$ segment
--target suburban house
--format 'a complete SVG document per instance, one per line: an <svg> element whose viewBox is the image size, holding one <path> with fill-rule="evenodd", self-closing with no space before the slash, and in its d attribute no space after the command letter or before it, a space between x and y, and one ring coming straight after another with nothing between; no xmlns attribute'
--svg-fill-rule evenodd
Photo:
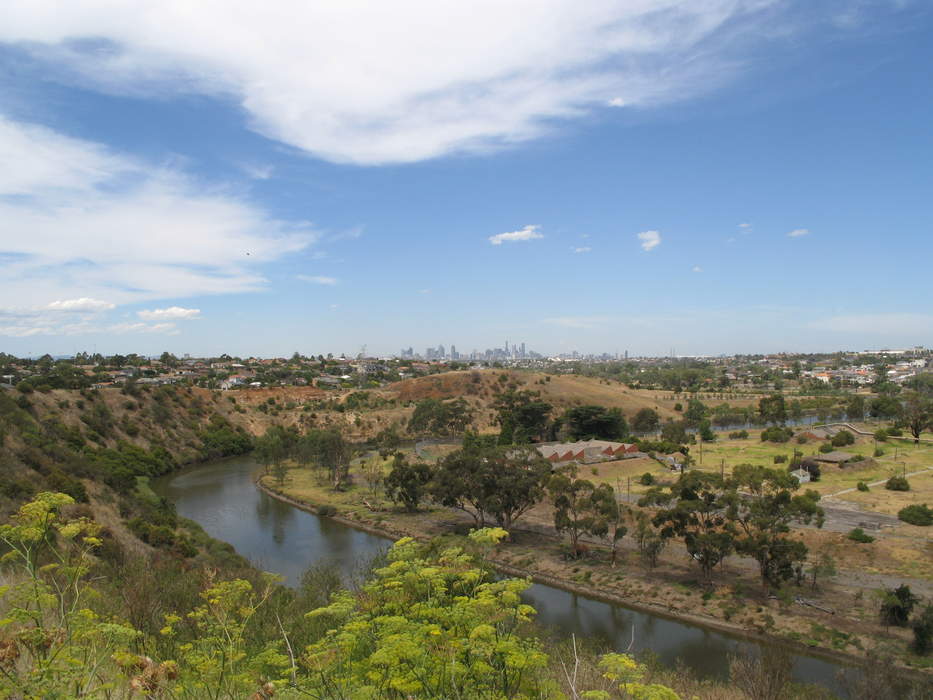
<svg viewBox="0 0 933 700"><path fill-rule="evenodd" d="M807 483L811 481L811 476L809 471L805 469L797 469L793 471L792 470L791 475L797 479L798 483Z"/></svg>

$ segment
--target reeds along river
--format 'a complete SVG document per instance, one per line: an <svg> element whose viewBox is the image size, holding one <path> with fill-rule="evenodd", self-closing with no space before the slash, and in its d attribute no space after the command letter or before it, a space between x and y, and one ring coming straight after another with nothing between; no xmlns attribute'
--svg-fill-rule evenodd
<svg viewBox="0 0 933 700"><path fill-rule="evenodd" d="M334 562L345 575L352 575L360 564L388 547L388 540L312 514L275 499L262 492L252 483L257 464L247 456L196 466L163 478L153 485L158 493L175 503L179 515L197 522L213 537L227 542L259 568L281 574L289 585L295 585L309 565L322 561ZM590 599L553 587L535 584L527 592L528 602L538 610L538 622L564 637L596 638L621 651L630 647L635 652L649 649L668 665L681 663L702 677L726 678L729 655L741 651L759 651L759 646L718 631ZM799 654L794 656L794 676L797 681L815 683L841 693L836 674L843 666L831 660Z"/></svg>

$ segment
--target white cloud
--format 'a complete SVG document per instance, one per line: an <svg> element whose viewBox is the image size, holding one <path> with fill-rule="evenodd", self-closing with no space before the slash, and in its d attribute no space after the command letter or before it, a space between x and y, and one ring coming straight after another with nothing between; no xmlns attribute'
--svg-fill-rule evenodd
<svg viewBox="0 0 933 700"><path fill-rule="evenodd" d="M25 308L46 308L50 310L103 311L109 306L148 300L253 291L266 286L258 266L306 248L317 237L308 223L292 224L275 220L257 207L220 188L203 186L176 169L152 166L113 153L94 143L70 138L43 127L11 121L0 115L0 162L18 164L0 172L0 299L14 299Z"/></svg>
<svg viewBox="0 0 933 700"><path fill-rule="evenodd" d="M518 242L544 238L544 236L539 232L540 226L536 225L527 225L518 231L507 232L489 236L489 240L492 244L497 246L505 242Z"/></svg>
<svg viewBox="0 0 933 700"><path fill-rule="evenodd" d="M257 164L253 163L241 163L240 167L250 178L258 180L267 180L272 177L274 170L274 166L270 165Z"/></svg>
<svg viewBox="0 0 933 700"><path fill-rule="evenodd" d="M804 228L799 228L791 231L786 235L793 238L809 235L810 231Z"/></svg>
<svg viewBox="0 0 933 700"><path fill-rule="evenodd" d="M154 324L138 323L124 323L112 325L106 328L105 332L109 334L123 334L142 333L163 334L176 335L180 333L174 323L158 323Z"/></svg>
<svg viewBox="0 0 933 700"><path fill-rule="evenodd" d="M297 275L297 279L311 283L322 285L337 285L337 279L332 277L324 276Z"/></svg>
<svg viewBox="0 0 933 700"><path fill-rule="evenodd" d="M419 290L419 294L426 295L431 293L433 291L429 288L427 288Z"/></svg>
<svg viewBox="0 0 933 700"><path fill-rule="evenodd" d="M52 311L81 312L97 312L111 310L115 308L115 304L105 301L84 297L83 298L56 301L49 303L46 308Z"/></svg>
<svg viewBox="0 0 933 700"><path fill-rule="evenodd" d="M660 231L652 230L637 233L637 237L641 242L641 246L644 251L649 252L661 244L661 236L659 232Z"/></svg>
<svg viewBox="0 0 933 700"><path fill-rule="evenodd" d="M593 249L592 248L588 246L585 246L581 247L575 247L570 249L576 254L586 253L591 251Z"/></svg>
<svg viewBox="0 0 933 700"><path fill-rule="evenodd" d="M45 67L44 77L137 96L201 93L239 101L257 132L330 160L366 164L416 161L458 152L482 152L538 137L558 124L610 105L644 106L683 99L721 85L740 69L744 50L773 29L772 0L628 0L472 1L411 0L403 3L374 3L369 0L310 2L281 0L273 3L169 0L143 3L90 0L5 0L0 39L28 52Z"/></svg>
<svg viewBox="0 0 933 700"><path fill-rule="evenodd" d="M697 265L692 268L692 270L694 273L698 273L702 272L702 268L701 267Z"/></svg>
<svg viewBox="0 0 933 700"><path fill-rule="evenodd" d="M747 231L751 229L752 225L749 223L740 223L739 225L738 223L738 228L742 229L743 231Z"/></svg>
<svg viewBox="0 0 933 700"><path fill-rule="evenodd" d="M162 309L142 310L137 312L137 315L144 320L151 321L186 320L194 320L200 318L200 309L186 308L175 306Z"/></svg>

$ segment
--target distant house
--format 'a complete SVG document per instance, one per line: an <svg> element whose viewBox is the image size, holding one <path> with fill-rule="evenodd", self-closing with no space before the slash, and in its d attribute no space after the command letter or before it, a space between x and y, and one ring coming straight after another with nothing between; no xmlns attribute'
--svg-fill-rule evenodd
<svg viewBox="0 0 933 700"><path fill-rule="evenodd" d="M797 479L798 483L807 483L811 481L811 476L809 471L805 469L798 469L791 472L791 475Z"/></svg>

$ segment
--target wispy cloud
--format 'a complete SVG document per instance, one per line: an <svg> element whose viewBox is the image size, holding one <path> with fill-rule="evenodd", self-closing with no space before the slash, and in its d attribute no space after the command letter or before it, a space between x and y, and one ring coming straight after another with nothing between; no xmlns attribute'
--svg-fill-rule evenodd
<svg viewBox="0 0 933 700"><path fill-rule="evenodd" d="M137 315L144 320L151 321L190 320L194 320L200 318L200 309L186 308L175 306L162 309L142 310L137 312Z"/></svg>
<svg viewBox="0 0 933 700"><path fill-rule="evenodd" d="M637 233L637 238L641 241L640 245L644 251L649 252L661 244L661 236L659 232L660 231L652 230Z"/></svg>
<svg viewBox="0 0 933 700"><path fill-rule="evenodd" d="M274 166L265 164L245 163L241 163L240 167L250 178L258 180L267 180L271 178L274 172Z"/></svg>
<svg viewBox="0 0 933 700"><path fill-rule="evenodd" d="M0 267L0 299L14 299L26 308L47 307L51 310L100 311L122 304L147 300L255 291L267 284L258 266L303 249L313 242L317 235L306 222L293 224L273 219L257 206L217 187L201 185L179 169L155 166L117 154L98 144L65 136L45 127L13 121L0 115L0 162L17 163L17 167L0 169L0 220L5 234L0 234L0 247L7 258Z"/></svg>
<svg viewBox="0 0 933 700"><path fill-rule="evenodd" d="M327 276L315 276L300 274L295 277L303 281L315 284L324 285L336 285L338 281L336 278Z"/></svg>
<svg viewBox="0 0 933 700"><path fill-rule="evenodd" d="M592 248L588 246L584 246L580 247L572 247L571 249L575 254L579 254L591 252Z"/></svg>
<svg viewBox="0 0 933 700"><path fill-rule="evenodd" d="M805 236L810 234L809 230L805 228L800 228L790 231L787 236L794 238Z"/></svg>
<svg viewBox="0 0 933 700"><path fill-rule="evenodd" d="M280 12L257 12L253 3L230 3L192 2L180 13L174 3L147 3L143 22L136 3L102 3L95 0L7 0L0 40L44 63L46 77L101 90L139 96L193 93L231 97L249 114L248 124L260 133L331 161L370 164L417 161L460 152L485 152L540 137L564 123L608 106L647 106L686 99L722 85L741 70L761 35L773 36L777 13L771 0L636 1L589 4L571 0L537 3L503 3L499 0L479 0L469 3L279 3ZM106 44L107 50L89 51L81 38Z"/></svg>
<svg viewBox="0 0 933 700"><path fill-rule="evenodd" d="M519 231L507 232L489 236L489 240L492 245L500 245L504 242L519 242L540 239L544 237L539 231L540 225L527 225Z"/></svg>
<svg viewBox="0 0 933 700"><path fill-rule="evenodd" d="M82 298L66 300L59 300L49 303L46 308L52 311L81 312L95 312L111 310L115 308L115 304L106 301L83 297Z"/></svg>
<svg viewBox="0 0 933 700"><path fill-rule="evenodd" d="M751 230L752 226L750 223L744 222L746 223L742 223L738 224L738 228L744 232L747 232Z"/></svg>
<svg viewBox="0 0 933 700"><path fill-rule="evenodd" d="M694 273L698 273L702 272L702 267L698 265L697 265L693 267L692 270Z"/></svg>

